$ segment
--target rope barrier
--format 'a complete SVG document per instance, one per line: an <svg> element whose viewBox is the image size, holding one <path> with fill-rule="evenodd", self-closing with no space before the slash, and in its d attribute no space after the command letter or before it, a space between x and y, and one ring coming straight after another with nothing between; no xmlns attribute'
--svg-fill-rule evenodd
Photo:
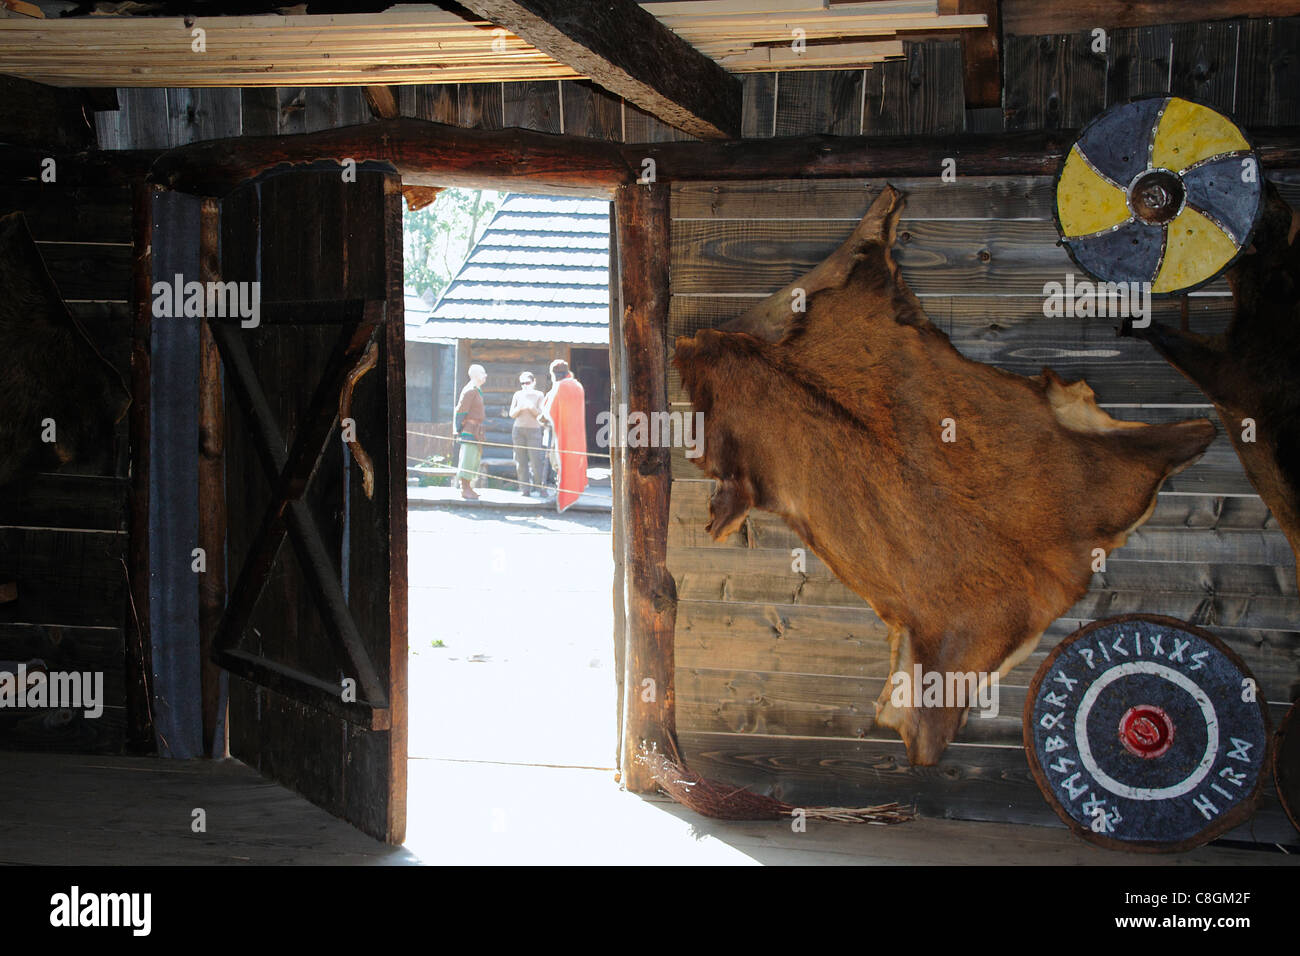
<svg viewBox="0 0 1300 956"><path fill-rule="evenodd" d="M507 478L473 470L467 470L467 472L476 476L480 476L508 482L519 485L526 485L533 488L537 488L546 491L551 491L553 486L541 485L531 482L522 482L517 479ZM604 500L610 500L604 496L585 491L576 493L581 497L586 497Z"/></svg>
<svg viewBox="0 0 1300 956"><path fill-rule="evenodd" d="M487 447L516 448L521 448L529 450L537 450L548 453L553 449L546 446L528 446L509 443L502 443L483 441L476 441L476 444ZM611 455L599 453L559 450L559 454L573 454L577 455L584 454L589 458L603 458L612 460ZM454 439L450 436L432 434L408 430L408 434L451 441L459 441L459 439Z"/></svg>

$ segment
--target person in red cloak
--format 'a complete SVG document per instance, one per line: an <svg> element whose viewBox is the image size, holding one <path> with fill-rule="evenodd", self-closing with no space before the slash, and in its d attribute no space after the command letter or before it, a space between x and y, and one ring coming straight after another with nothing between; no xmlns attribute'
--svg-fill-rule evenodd
<svg viewBox="0 0 1300 956"><path fill-rule="evenodd" d="M587 486L587 446L585 426L585 394L582 385L571 375L568 364L562 360L555 360L549 367L553 385L543 401L542 409L543 417L552 427L554 436L553 445L559 460L556 503L558 512L563 512L578 499Z"/></svg>

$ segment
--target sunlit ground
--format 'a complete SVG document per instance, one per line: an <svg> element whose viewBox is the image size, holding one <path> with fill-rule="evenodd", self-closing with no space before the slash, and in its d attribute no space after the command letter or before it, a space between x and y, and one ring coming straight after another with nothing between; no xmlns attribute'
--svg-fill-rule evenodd
<svg viewBox="0 0 1300 956"><path fill-rule="evenodd" d="M717 840L692 834L692 822L620 789L614 778L616 707L613 656L611 535L609 514L513 513L462 508L410 511L410 615L408 849L430 863L679 863L683 841L694 863L753 863L749 856Z"/></svg>

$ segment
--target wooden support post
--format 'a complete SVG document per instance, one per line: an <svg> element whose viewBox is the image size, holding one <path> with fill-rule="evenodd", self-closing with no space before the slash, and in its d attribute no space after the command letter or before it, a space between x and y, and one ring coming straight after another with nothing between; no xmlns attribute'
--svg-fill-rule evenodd
<svg viewBox="0 0 1300 956"><path fill-rule="evenodd" d="M225 757L226 741L216 739L217 728L223 725L221 718L220 668L212 661L212 648L226 603L225 534L227 524L224 476L224 439L225 423L220 354L207 323L200 322L199 404L199 516L199 545L205 553L206 570L198 576L201 703L203 749L206 756ZM204 199L200 214L200 282L220 281L220 209L217 200Z"/></svg>
<svg viewBox="0 0 1300 956"><path fill-rule="evenodd" d="M675 756L674 642L677 600L674 580L666 568L671 472L669 447L636 447L619 449L623 459L623 529L626 540L626 633L622 762L624 785L633 792L650 792L656 787L650 773L634 759L643 742ZM629 412L660 413L668 412L667 375L670 233L668 184L622 186L615 195L623 342L627 368L626 395Z"/></svg>
<svg viewBox="0 0 1300 956"><path fill-rule="evenodd" d="M611 465L613 580L613 611L614 671L616 683L616 716L615 763L620 781L623 771L623 731L625 680L624 674L626 642L626 562L627 558L626 499L624 480L624 448L611 440L608 447ZM610 407L616 411L625 401L627 368L624 359L621 296L621 281L619 275L617 210L611 208L609 258L610 322L608 351L611 384Z"/></svg>
<svg viewBox="0 0 1300 956"><path fill-rule="evenodd" d="M368 86L363 88L363 94L371 114L377 119L397 119L400 115L398 104L396 87L387 86Z"/></svg>
<svg viewBox="0 0 1300 956"><path fill-rule="evenodd" d="M972 109L1001 107L1002 73L1000 7L1000 0L959 0L958 12L962 14L984 14L989 24L985 29L962 31L963 70L966 107Z"/></svg>
<svg viewBox="0 0 1300 956"><path fill-rule="evenodd" d="M152 712L152 652L150 630L149 496L151 384L152 276L153 204L156 187L140 185L134 189L133 238L131 373L132 402L129 420L131 470L128 559L129 608L126 626L125 668L127 725L126 736L128 750L139 753L156 750Z"/></svg>

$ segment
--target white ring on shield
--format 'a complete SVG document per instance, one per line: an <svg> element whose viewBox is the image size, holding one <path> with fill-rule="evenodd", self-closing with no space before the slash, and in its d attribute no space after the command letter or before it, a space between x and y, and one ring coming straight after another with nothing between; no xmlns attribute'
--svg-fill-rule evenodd
<svg viewBox="0 0 1300 956"><path fill-rule="evenodd" d="M1166 666L1150 661L1124 663L1108 671L1088 689L1081 701L1075 720L1075 737L1081 763L1100 785L1118 796L1143 801L1169 799L1191 792L1210 773L1218 750L1219 732L1216 712L1212 703L1204 691L1186 676ZM1151 674L1165 678L1188 692L1198 704L1206 721L1207 735L1206 751L1195 771L1177 785L1161 788L1135 788L1117 781L1100 769L1092 755L1086 736L1087 717L1100 692L1112 682L1122 677L1136 673Z"/></svg>

